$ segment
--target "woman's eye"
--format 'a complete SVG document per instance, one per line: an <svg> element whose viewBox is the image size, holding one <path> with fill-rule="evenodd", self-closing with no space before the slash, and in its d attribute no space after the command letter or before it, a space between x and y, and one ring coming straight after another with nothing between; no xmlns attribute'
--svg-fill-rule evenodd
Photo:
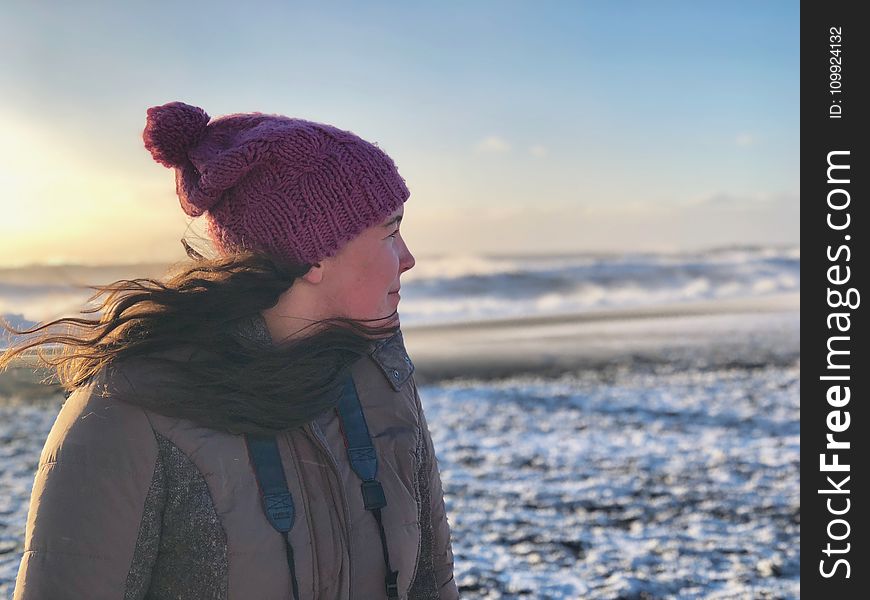
<svg viewBox="0 0 870 600"><path fill-rule="evenodd" d="M391 234L387 237L393 237L393 238L399 233L399 229L398 229Z"/></svg>

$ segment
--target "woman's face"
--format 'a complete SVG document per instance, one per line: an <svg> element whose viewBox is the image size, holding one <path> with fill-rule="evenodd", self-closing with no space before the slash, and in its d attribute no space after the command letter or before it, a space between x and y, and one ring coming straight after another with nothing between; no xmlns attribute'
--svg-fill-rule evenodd
<svg viewBox="0 0 870 600"><path fill-rule="evenodd" d="M320 294L330 314L358 319L381 319L395 313L401 296L397 292L400 287L400 275L414 266L415 260L401 236L399 225L404 212L404 204L380 223L368 228L348 243L334 256L321 261L324 268ZM376 327L385 323L370 323Z"/></svg>

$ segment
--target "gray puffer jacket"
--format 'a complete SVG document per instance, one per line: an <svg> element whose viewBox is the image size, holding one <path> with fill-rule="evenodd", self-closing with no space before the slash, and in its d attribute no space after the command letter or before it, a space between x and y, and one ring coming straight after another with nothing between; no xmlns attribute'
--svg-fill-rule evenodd
<svg viewBox="0 0 870 600"><path fill-rule="evenodd" d="M70 395L60 412L44 446L35 478L26 528L25 548L16 583L14 600L185 598L283 600L293 598L283 538L265 518L244 437L202 427L188 420L163 416L122 400L149 382L149 373L129 366L108 369ZM378 475L387 499L383 520L392 568L398 571L399 598L452 600L459 597L453 574L453 553L437 461L401 332L379 343L370 355L353 364L352 375L378 457ZM285 432L277 440L287 483L298 512L290 536L301 598L373 600L386 597L384 582L386 572L376 520L364 507L358 477L350 467L337 413L332 410L305 426Z"/></svg>

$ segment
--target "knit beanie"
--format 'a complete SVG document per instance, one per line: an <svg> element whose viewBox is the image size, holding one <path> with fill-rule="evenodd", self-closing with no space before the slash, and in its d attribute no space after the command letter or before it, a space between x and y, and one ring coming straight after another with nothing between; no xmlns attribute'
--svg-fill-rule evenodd
<svg viewBox="0 0 870 600"><path fill-rule="evenodd" d="M148 109L143 139L154 160L175 171L177 193L182 209L191 217L206 215L208 234L221 254L243 249L262 252L300 264L312 264L337 253L344 244L369 227L383 221L406 201L410 194L392 159L375 145L331 125L277 115L244 112L211 119L202 109L178 101Z"/></svg>

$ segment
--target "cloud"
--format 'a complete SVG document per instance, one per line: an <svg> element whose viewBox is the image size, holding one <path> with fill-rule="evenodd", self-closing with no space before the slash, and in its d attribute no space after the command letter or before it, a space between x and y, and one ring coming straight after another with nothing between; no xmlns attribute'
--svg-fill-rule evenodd
<svg viewBox="0 0 870 600"><path fill-rule="evenodd" d="M683 205L688 208L701 207L735 208L740 210L772 207L777 206L798 208L799 204L799 194L795 192L784 191L774 193L760 192L745 194L736 194L725 192L717 192L701 195L688 199Z"/></svg>
<svg viewBox="0 0 870 600"><path fill-rule="evenodd" d="M705 206L732 206L743 202L747 199L735 195L723 192L717 192L696 196L689 199L685 202L686 207Z"/></svg>
<svg viewBox="0 0 870 600"><path fill-rule="evenodd" d="M548 154L548 150L544 145L536 144L529 147L529 151L533 156L540 157L546 156Z"/></svg>
<svg viewBox="0 0 870 600"><path fill-rule="evenodd" d="M750 133L744 132L737 135L734 139L734 143L738 146L743 147L747 147L752 146L757 144L759 140L757 136Z"/></svg>
<svg viewBox="0 0 870 600"><path fill-rule="evenodd" d="M482 140L476 145L475 149L478 153L497 154L502 154L507 152L510 150L511 146L503 137L493 135Z"/></svg>

